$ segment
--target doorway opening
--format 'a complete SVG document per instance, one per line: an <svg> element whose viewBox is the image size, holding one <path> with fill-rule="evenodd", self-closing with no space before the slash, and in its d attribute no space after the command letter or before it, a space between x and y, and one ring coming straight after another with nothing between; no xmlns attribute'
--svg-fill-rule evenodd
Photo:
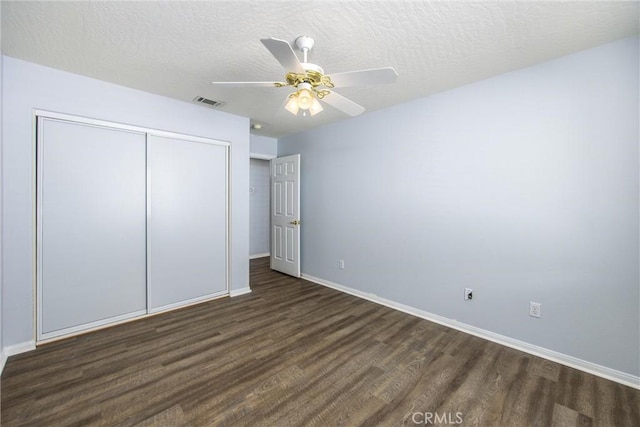
<svg viewBox="0 0 640 427"><path fill-rule="evenodd" d="M270 256L271 241L270 230L270 161L265 159L250 158L250 259L256 259Z"/></svg>

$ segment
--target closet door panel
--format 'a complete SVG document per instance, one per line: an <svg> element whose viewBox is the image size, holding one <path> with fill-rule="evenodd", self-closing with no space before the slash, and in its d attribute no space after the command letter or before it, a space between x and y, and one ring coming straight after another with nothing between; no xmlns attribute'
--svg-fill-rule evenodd
<svg viewBox="0 0 640 427"><path fill-rule="evenodd" d="M227 292L227 148L224 146L148 135L149 217L147 221L148 233L148 294L150 312L159 311Z"/></svg>
<svg viewBox="0 0 640 427"><path fill-rule="evenodd" d="M39 273L39 339L46 339L146 313L146 207L145 134L58 120L40 118L38 129L39 158L38 163Z"/></svg>

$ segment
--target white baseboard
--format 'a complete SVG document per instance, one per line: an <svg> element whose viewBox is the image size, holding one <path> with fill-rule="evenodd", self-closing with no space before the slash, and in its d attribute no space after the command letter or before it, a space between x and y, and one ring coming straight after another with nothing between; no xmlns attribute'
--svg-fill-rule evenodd
<svg viewBox="0 0 640 427"><path fill-rule="evenodd" d="M346 293L389 307L393 309L461 331L487 340L571 367L640 390L640 377L596 364L571 356L502 335L435 314L383 298L377 295L364 292L303 273L301 277L306 280Z"/></svg>
<svg viewBox="0 0 640 427"><path fill-rule="evenodd" d="M260 253L252 255L249 256L249 259L255 259L259 258L268 257L270 256L270 253L268 252L264 253Z"/></svg>
<svg viewBox="0 0 640 427"><path fill-rule="evenodd" d="M5 347L1 353L0 362L0 374L1 374L8 358L11 356L33 350L36 348L35 341L31 340L26 342L21 343L12 345Z"/></svg>
<svg viewBox="0 0 640 427"><path fill-rule="evenodd" d="M229 297L234 297L246 294L251 293L251 290L249 286L241 288L232 290L231 290L229 295L231 296Z"/></svg>

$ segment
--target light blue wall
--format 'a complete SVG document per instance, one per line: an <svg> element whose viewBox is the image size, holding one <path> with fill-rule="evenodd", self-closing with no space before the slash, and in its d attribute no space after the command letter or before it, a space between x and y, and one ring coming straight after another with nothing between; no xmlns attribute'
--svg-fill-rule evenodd
<svg viewBox="0 0 640 427"><path fill-rule="evenodd" d="M34 339L34 185L34 139L33 108L62 113L223 140L231 142L231 240L231 289L239 289L249 286L249 162L249 119L240 117L179 101L56 70L5 56L3 66L3 185L3 252L2 262L4 285L3 337L6 345L22 344Z"/></svg>
<svg viewBox="0 0 640 427"><path fill-rule="evenodd" d="M302 154L302 272L307 274L591 362L636 376L640 373L639 242L639 99L638 38L619 41L401 105L280 139L278 155ZM539 320L528 316L529 301L542 303L542 316ZM463 287L474 288L474 301L463 301ZM345 270L338 269L338 259L345 259Z"/></svg>
<svg viewBox="0 0 640 427"><path fill-rule="evenodd" d="M277 150L278 140L275 138L251 134L250 139L250 152L254 154L260 154L264 155L277 156Z"/></svg>

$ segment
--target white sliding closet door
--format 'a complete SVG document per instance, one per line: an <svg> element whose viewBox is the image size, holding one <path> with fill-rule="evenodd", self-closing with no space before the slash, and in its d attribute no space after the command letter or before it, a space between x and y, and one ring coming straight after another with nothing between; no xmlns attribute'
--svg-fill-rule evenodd
<svg viewBox="0 0 640 427"><path fill-rule="evenodd" d="M148 191L149 203L147 224L148 230L148 296L149 312L157 312L227 293L227 146L221 145L148 135L147 157L149 186Z"/></svg>
<svg viewBox="0 0 640 427"><path fill-rule="evenodd" d="M38 340L56 337L141 315L146 313L146 242L145 231L146 209L145 133L136 132L50 119L41 117L38 121L38 181L37 186L38 208Z"/></svg>

